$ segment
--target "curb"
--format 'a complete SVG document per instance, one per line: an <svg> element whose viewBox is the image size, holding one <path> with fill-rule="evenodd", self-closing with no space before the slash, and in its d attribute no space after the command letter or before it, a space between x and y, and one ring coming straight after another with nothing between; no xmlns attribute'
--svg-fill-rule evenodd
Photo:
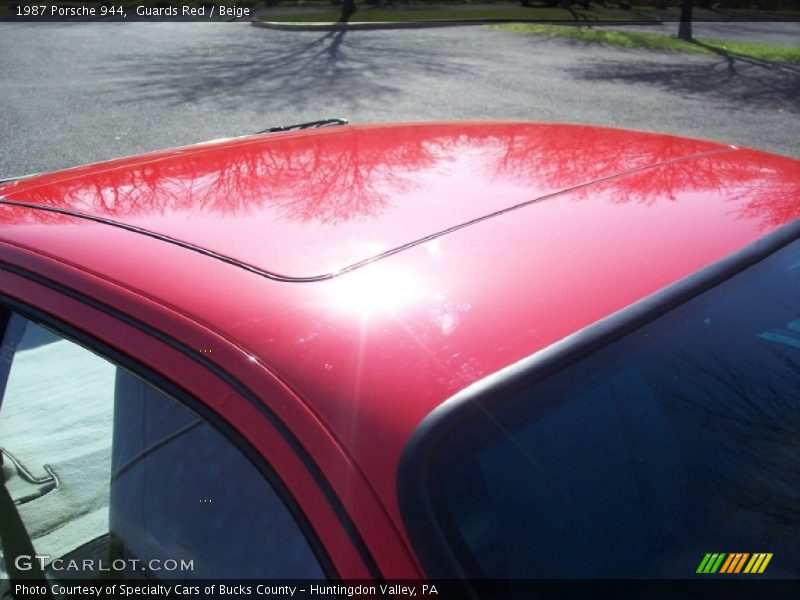
<svg viewBox="0 0 800 600"><path fill-rule="evenodd" d="M514 19L488 19L478 20L463 19L449 21L445 20L435 21L403 22L359 22L337 23L323 22L319 23L297 22L278 22L253 20L250 24L256 27L278 30L305 31L377 30L392 29L407 29L486 25L516 23L524 23L550 25L577 26L594 26L649 25L661 25L662 21L649 21L645 22L631 21L613 21L589 22L528 20Z"/></svg>

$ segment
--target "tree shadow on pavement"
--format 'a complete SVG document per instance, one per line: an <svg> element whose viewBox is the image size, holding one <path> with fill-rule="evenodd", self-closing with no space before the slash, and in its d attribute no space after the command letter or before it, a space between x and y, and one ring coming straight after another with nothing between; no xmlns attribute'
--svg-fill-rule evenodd
<svg viewBox="0 0 800 600"><path fill-rule="evenodd" d="M756 110L777 109L800 114L800 65L759 60L744 56L698 42L694 42L714 52L717 57L674 55L674 60L651 60L638 58L590 61L580 67L571 69L572 74L584 80L616 82L626 84L651 86L669 92L697 99L704 99L722 106Z"/></svg>
<svg viewBox="0 0 800 600"><path fill-rule="evenodd" d="M405 76L441 76L465 70L458 57L448 56L438 57L420 52L410 44L386 43L377 36L364 36L362 32L336 30L328 33L269 32L281 37L268 45L261 36L239 43L209 44L209 48L188 50L154 59L152 54L131 55L113 67L117 75L121 68L133 74L135 78L132 88L138 91L128 102L152 101L176 105L208 100L238 108L244 98L262 98L266 106L279 104L299 110L318 101L321 95L333 98L354 108L384 100L403 92L402 85Z"/></svg>

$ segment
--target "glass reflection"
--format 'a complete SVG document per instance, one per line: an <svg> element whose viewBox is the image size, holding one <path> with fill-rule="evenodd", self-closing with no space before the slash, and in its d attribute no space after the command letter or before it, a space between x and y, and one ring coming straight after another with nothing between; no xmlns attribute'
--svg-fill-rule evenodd
<svg viewBox="0 0 800 600"><path fill-rule="evenodd" d="M777 578L798 577L800 514L800 318L800 242L796 242L763 263L503 404L484 399L485 412L447 437L434 459L429 481L439 523L469 576L505 578L691 578L705 552L774 552L767 576Z"/></svg>

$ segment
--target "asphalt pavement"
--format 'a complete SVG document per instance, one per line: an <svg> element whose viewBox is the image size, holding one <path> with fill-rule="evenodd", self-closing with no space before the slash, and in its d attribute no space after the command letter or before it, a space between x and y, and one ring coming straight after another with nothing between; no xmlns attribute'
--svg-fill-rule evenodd
<svg viewBox="0 0 800 600"><path fill-rule="evenodd" d="M342 116L354 122L415 121L450 119L510 119L590 123L665 132L727 142L800 157L800 65L770 63L726 56L673 54L597 46L569 40L522 35L484 27L332 32L292 32L255 28L246 23L105 23L0 24L0 176L49 170L215 138L242 135L275 125Z"/></svg>

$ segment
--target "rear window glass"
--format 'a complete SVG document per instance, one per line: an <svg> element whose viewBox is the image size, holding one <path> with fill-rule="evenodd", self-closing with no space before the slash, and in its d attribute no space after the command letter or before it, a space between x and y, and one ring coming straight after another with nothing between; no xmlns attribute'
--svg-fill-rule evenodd
<svg viewBox="0 0 800 600"><path fill-rule="evenodd" d="M752 268L510 400L490 407L451 434L434 455L427 480L437 522L467 576L500 578L694 578L709 553L725 555L716 568L720 571L742 553L740 571L753 570L757 554L771 554L762 577L800 577L800 276L800 243L796 242Z"/></svg>

